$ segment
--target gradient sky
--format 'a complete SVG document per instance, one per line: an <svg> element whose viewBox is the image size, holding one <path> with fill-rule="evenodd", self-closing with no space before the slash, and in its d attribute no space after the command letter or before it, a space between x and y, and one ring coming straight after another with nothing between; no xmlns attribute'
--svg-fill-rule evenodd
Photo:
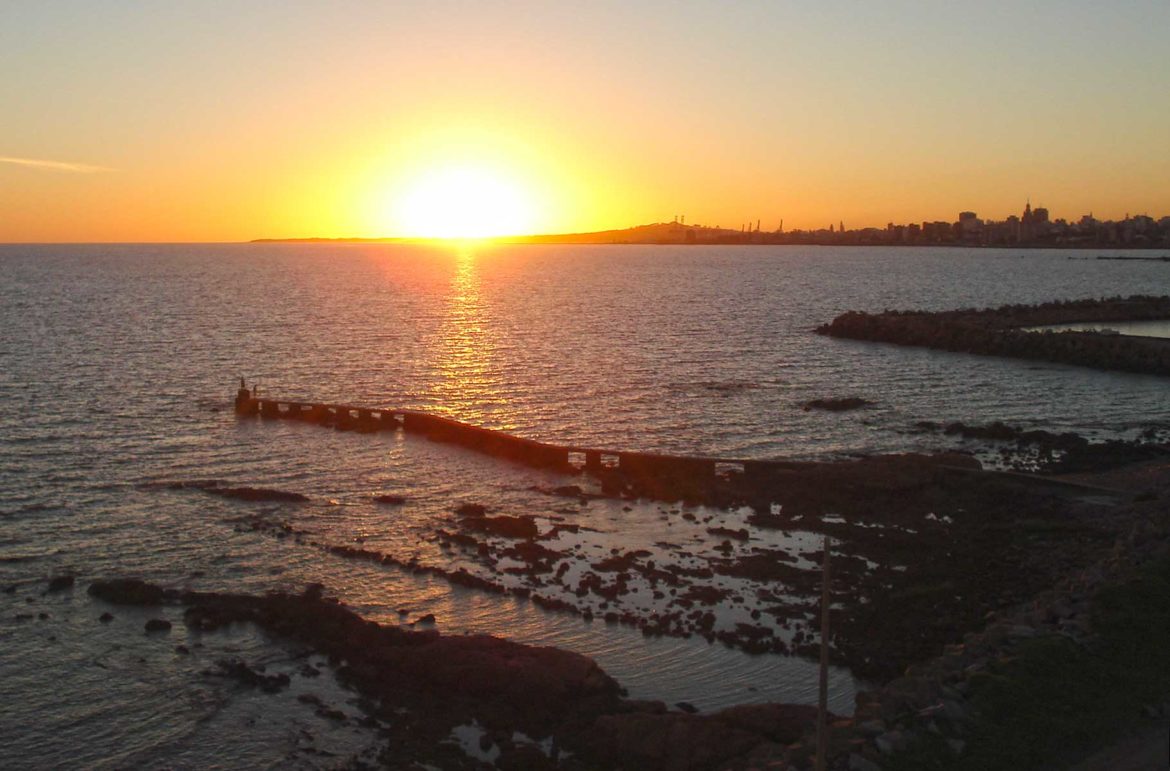
<svg viewBox="0 0 1170 771"><path fill-rule="evenodd" d="M802 2L381 2L232 0L228 2L2 0L0 21L0 241L212 241L291 236L391 236L411 233L399 202L437 168L484 168L531 199L531 228L541 232L593 230L687 217L687 222L735 227L760 217L764 229L826 226L843 220L848 227L955 218L963 208L997 220L1022 209L1026 196L1061 217L1170 214L1169 2L1162 0L1027 2Z"/></svg>

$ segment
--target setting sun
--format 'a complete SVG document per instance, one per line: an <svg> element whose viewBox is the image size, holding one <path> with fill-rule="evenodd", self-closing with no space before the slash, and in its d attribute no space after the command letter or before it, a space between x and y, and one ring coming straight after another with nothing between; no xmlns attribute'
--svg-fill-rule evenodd
<svg viewBox="0 0 1170 771"><path fill-rule="evenodd" d="M521 186L504 174L480 167L461 166L438 169L425 173L394 202L393 219L400 224L402 235L425 238L480 238L531 233L536 223L535 208L531 198Z"/></svg>

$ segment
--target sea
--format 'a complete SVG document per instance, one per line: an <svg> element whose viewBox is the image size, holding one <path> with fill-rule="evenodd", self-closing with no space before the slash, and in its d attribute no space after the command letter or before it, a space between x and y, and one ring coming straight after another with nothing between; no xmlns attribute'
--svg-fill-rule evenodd
<svg viewBox="0 0 1170 771"><path fill-rule="evenodd" d="M321 545L356 546L447 569L483 570L474 559L438 544L435 535L465 502L551 524L567 517L584 526L570 548L598 557L629 549L709 548L704 527L741 525L745 512L645 501L592 500L571 510L547 490L587 480L523 467L398 432L342 432L297 422L238 419L231 407L241 376L272 397L422 410L540 440L585 446L742 458L839 459L874 453L966 449L963 439L917 429L920 422L1008 423L1107 439L1170 426L1166 381L1156 377L826 338L813 330L846 310L947 309L1164 292L1170 289L1170 263L1095 259L1127 252L776 246L246 244L0 245L0 754L4 768L330 768L375 751L379 735L359 722L359 705L320 656L246 626L206 635L184 628L180 608L144 609L105 606L84 592L94 578L136 576L169 587L235 592L300 591L312 581L370 620L452 634L484 633L588 654L635 697L688 703L705 712L748 701L816 702L817 665L797 657L749 654L701 638L649 637L632 627L541 608L527 599L454 587L439 577L344 557ZM262 694L216 674L217 663L231 658L293 677L281 694ZM206 481L303 493L308 503L252 502L221 498L173 484ZM860 683L847 669L832 669L831 707L848 715ZM811 398L867 398L872 406L841 414L801 408ZM797 552L816 548L815 538L798 532L767 535ZM144 620L162 616L175 623L168 633L145 633ZM75 575L74 587L49 592L49 578ZM282 525L313 538L284 537L257 521ZM377 494L402 495L401 506L377 505ZM346 715L322 716L308 695ZM297 677L307 661L323 671L319 677ZM738 610L726 608L719 623L735 624Z"/></svg>

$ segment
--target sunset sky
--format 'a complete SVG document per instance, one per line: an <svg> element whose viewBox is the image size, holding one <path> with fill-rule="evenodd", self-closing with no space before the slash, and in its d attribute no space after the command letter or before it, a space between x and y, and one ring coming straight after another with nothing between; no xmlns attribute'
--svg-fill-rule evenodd
<svg viewBox="0 0 1170 771"><path fill-rule="evenodd" d="M687 222L732 227L760 218L764 229L820 227L843 220L848 228L955 217L964 208L996 220L1022 209L1026 197L1065 218L1170 214L1169 3L1164 0L1013 2L796 2L321 2L238 0L219 2L3 0L0 20L0 241L234 241L260 237L457 235L598 230L687 216Z"/></svg>

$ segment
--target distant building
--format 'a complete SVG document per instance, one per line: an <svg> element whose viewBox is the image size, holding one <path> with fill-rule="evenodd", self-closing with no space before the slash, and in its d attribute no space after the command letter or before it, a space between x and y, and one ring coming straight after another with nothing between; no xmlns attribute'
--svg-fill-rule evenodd
<svg viewBox="0 0 1170 771"><path fill-rule="evenodd" d="M969 211L964 211L959 213L959 219L955 226L956 237L962 242L967 243L978 243L981 238L984 223L977 216L975 212Z"/></svg>

